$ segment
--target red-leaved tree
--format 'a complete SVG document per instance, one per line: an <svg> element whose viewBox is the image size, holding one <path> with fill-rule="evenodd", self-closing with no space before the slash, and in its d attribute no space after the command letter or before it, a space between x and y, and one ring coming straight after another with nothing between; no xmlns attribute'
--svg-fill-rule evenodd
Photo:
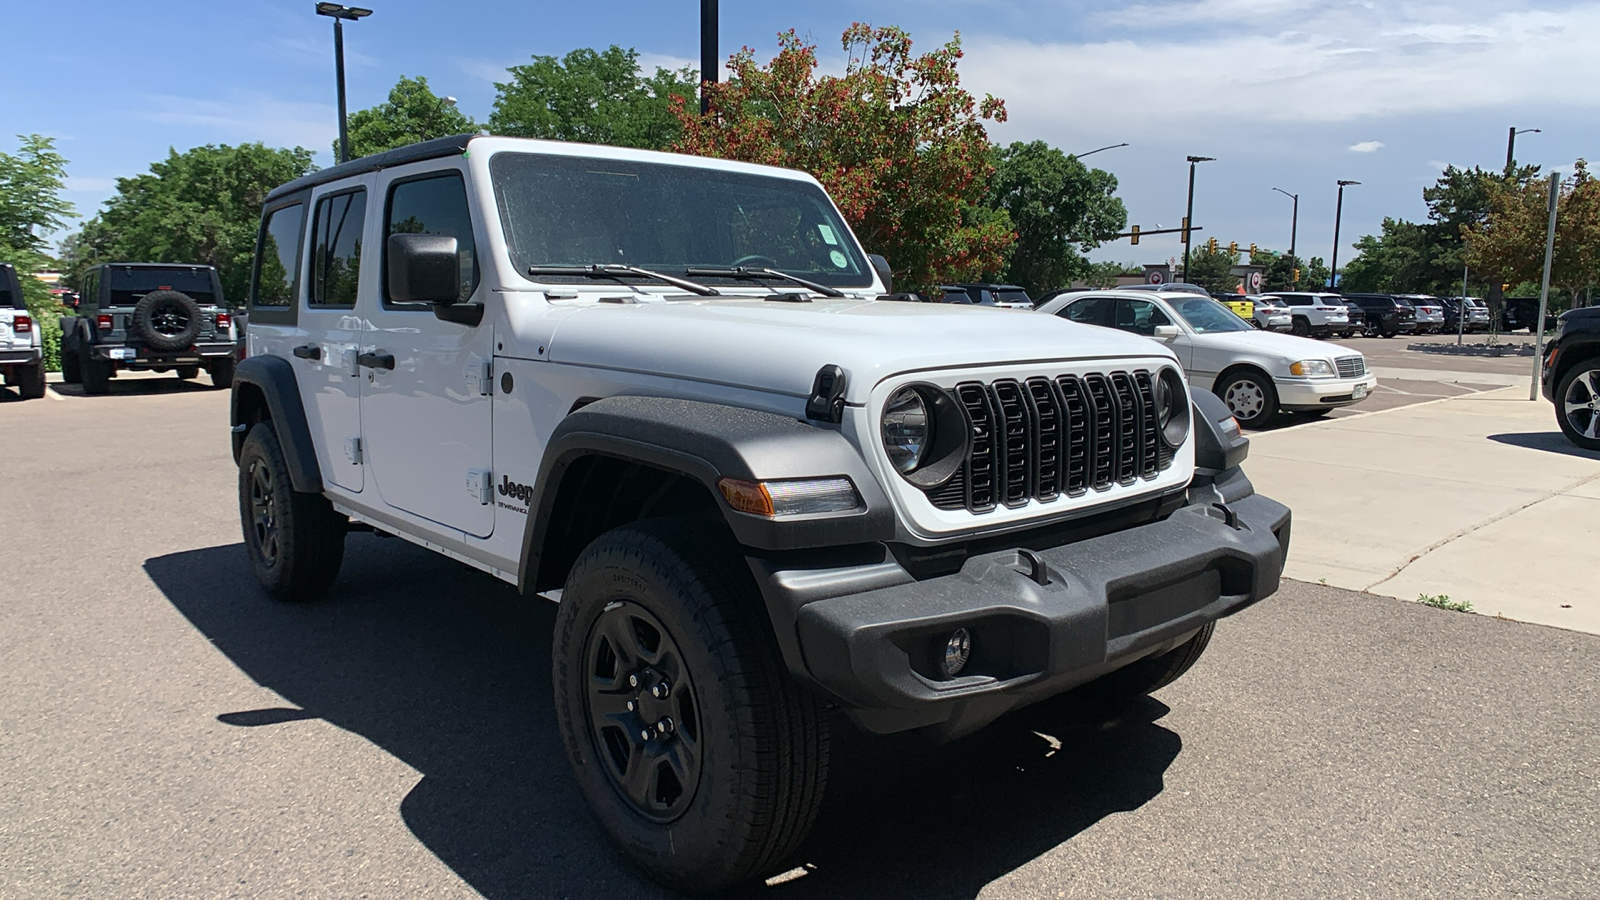
<svg viewBox="0 0 1600 900"><path fill-rule="evenodd" d="M844 76L818 75L815 46L803 42L792 30L779 36L780 53L768 64L759 66L748 46L730 58L728 81L705 86L710 111L703 116L676 97L675 110L683 129L674 151L793 168L810 172L828 189L868 251L882 253L892 262L900 289L927 289L943 281L976 280L985 272L1000 270L1014 236L1008 220L980 207L992 170L984 121L1005 121L1004 102L988 95L981 102L961 87L956 65L962 56L959 35L935 51L913 56L911 36L895 27L875 28L857 22L844 32L841 42L849 60Z"/></svg>

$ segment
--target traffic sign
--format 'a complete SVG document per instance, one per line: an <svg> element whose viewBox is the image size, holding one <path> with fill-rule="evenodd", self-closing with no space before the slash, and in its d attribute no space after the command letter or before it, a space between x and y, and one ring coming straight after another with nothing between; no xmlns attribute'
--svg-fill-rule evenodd
<svg viewBox="0 0 1600 900"><path fill-rule="evenodd" d="M1257 292L1261 291L1263 280L1261 271L1252 271L1249 275L1249 284L1252 292Z"/></svg>

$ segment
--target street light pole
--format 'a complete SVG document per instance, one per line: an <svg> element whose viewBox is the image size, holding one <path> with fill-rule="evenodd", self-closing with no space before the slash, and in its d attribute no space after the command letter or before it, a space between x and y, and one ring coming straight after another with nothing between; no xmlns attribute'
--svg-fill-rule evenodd
<svg viewBox="0 0 1600 900"><path fill-rule="evenodd" d="M1505 169L1507 177L1511 177L1514 173L1514 146L1516 135L1523 133L1540 133L1541 129L1526 129L1518 130L1514 125L1508 128L1508 140L1506 162Z"/></svg>
<svg viewBox="0 0 1600 900"><path fill-rule="evenodd" d="M1131 145L1125 142L1098 148L1081 154L1070 154L1075 158L1081 159L1081 158L1106 150L1130 146Z"/></svg>
<svg viewBox="0 0 1600 900"><path fill-rule="evenodd" d="M1343 180L1338 180L1338 197L1336 205L1336 221L1331 265L1330 284L1330 289L1336 289L1337 285L1339 239L1342 219L1342 199L1343 191L1346 186L1360 185L1359 181Z"/></svg>
<svg viewBox="0 0 1600 900"><path fill-rule="evenodd" d="M1291 231L1291 242L1289 253L1293 265L1292 269L1293 287L1298 288L1298 279L1297 275L1299 266L1296 254L1297 225L1298 211L1298 194L1293 194L1274 186L1273 190L1292 198L1293 204Z"/></svg>
<svg viewBox="0 0 1600 900"><path fill-rule="evenodd" d="M316 7L317 14L333 18L339 128L339 163L349 161L344 62L342 30L342 22L346 20L355 21L370 15L373 10L354 7L347 7L333 2L317 2Z"/></svg>
<svg viewBox="0 0 1600 900"><path fill-rule="evenodd" d="M720 62L718 56L719 35L718 30L718 0L701 0L701 110L703 116L709 110L709 97L704 87L705 83L716 83L719 79Z"/></svg>
<svg viewBox="0 0 1600 900"><path fill-rule="evenodd" d="M1188 195L1183 231L1184 243L1184 277L1187 282L1190 276L1188 269L1190 262L1191 235L1193 218L1193 207L1195 176L1195 168L1198 163L1209 161L1214 161L1214 158L1190 155L1185 158L1189 164Z"/></svg>

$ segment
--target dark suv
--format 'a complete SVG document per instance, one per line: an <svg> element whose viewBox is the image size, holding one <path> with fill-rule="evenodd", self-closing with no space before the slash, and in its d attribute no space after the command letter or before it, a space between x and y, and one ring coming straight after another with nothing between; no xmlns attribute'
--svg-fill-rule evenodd
<svg viewBox="0 0 1600 900"><path fill-rule="evenodd" d="M940 285L940 289L945 295L944 302L954 303L1032 309L1035 305L1023 287L1013 285L984 283L960 283L956 284Z"/></svg>
<svg viewBox="0 0 1600 900"><path fill-rule="evenodd" d="M1369 335L1391 338L1397 334L1408 334L1416 331L1416 310L1406 299L1386 294L1347 294L1343 298L1360 306L1366 315L1366 330Z"/></svg>
<svg viewBox="0 0 1600 900"><path fill-rule="evenodd" d="M1542 369L1543 394L1554 404L1559 425L1568 439L1578 446L1590 450L1600 450L1600 307L1588 307L1567 312L1559 318L1556 334L1548 346Z"/></svg>
<svg viewBox="0 0 1600 900"><path fill-rule="evenodd" d="M1508 332L1525 329L1532 333L1534 323L1538 320L1539 310L1539 297L1504 297L1501 318L1502 330ZM1557 327L1557 317L1547 312L1543 329L1547 331Z"/></svg>
<svg viewBox="0 0 1600 900"><path fill-rule="evenodd" d="M105 394L110 380L120 370L176 371L181 379L195 379L203 366L218 389L230 387L236 362L237 334L214 267L203 265L139 263L109 263L90 268L83 278L77 315L61 318L63 381L82 384L85 394Z"/></svg>

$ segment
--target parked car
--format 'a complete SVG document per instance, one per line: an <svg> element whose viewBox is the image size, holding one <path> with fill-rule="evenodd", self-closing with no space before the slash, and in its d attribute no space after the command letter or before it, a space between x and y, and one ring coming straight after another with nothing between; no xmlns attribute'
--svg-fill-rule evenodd
<svg viewBox="0 0 1600 900"><path fill-rule="evenodd" d="M1218 620L1276 591L1291 529L1288 509L1256 494L1240 468L1249 444L1217 398L1189 390L1170 347L1024 312L990 314L876 298L893 295L887 261L867 255L821 184L806 172L619 147L468 135L430 140L328 168L272 190L265 198L250 296L249 353L235 374L230 421L245 561L266 595L309 601L335 584L351 529L392 533L514 585L528 599L559 592L550 635L551 713L577 789L622 857L669 888L698 895L758 882L788 867L824 800L830 726L842 719L875 734L917 730L930 739L958 739L1029 703L1065 717L1077 686L1131 699L1177 679L1202 653ZM280 618L316 631L319 608ZM91 505L98 483L73 484Z"/></svg>
<svg viewBox="0 0 1600 900"><path fill-rule="evenodd" d="M1416 311L1407 300L1386 294L1347 294L1343 298L1360 306L1366 314L1366 335L1391 338L1398 334L1413 334L1416 329Z"/></svg>
<svg viewBox="0 0 1600 900"><path fill-rule="evenodd" d="M194 379L203 367L209 373L214 387L227 389L234 374L238 351L237 333L215 269L207 265L152 263L109 263L90 267L84 276L76 314L60 318L63 381L82 384L85 394L105 394L112 378L121 370L175 371L180 379Z"/></svg>
<svg viewBox="0 0 1600 900"><path fill-rule="evenodd" d="M960 283L939 286L944 295L944 302L951 303L990 306L1012 309L1034 309L1034 303L1023 288L1017 286L985 283Z"/></svg>
<svg viewBox="0 0 1600 900"><path fill-rule="evenodd" d="M1559 425L1568 439L1581 448L1600 451L1600 306L1572 310L1559 317L1555 336L1550 343L1543 363L1542 380L1544 396L1553 403Z"/></svg>
<svg viewBox="0 0 1600 900"><path fill-rule="evenodd" d="M1426 295L1397 295L1410 303L1415 311L1416 333L1437 334L1443 332L1445 317L1443 304L1439 299Z"/></svg>
<svg viewBox="0 0 1600 900"><path fill-rule="evenodd" d="M1339 332L1339 336L1346 338L1364 334L1366 329L1366 314L1361 306L1352 301L1342 300L1347 311L1348 323L1349 327Z"/></svg>
<svg viewBox="0 0 1600 900"><path fill-rule="evenodd" d="M1254 315L1254 303L1248 296L1234 292L1211 292L1209 296L1221 303L1248 323L1255 324Z"/></svg>
<svg viewBox="0 0 1600 900"><path fill-rule="evenodd" d="M1363 400L1376 384L1362 354L1304 338L1256 330L1212 298L1177 292L1102 291L1061 298L1039 307L1041 313L1059 315L1073 321L1144 335L1170 346L1184 366L1191 388L1211 391L1221 398L1242 426L1261 427L1281 411L1322 414Z"/></svg>
<svg viewBox="0 0 1600 900"><path fill-rule="evenodd" d="M1446 297L1437 298L1443 307L1444 322L1443 333L1476 333L1488 330L1490 318L1487 307L1475 298ZM1461 322L1461 312L1464 308L1466 315L1465 323Z"/></svg>
<svg viewBox="0 0 1600 900"><path fill-rule="evenodd" d="M1279 332L1291 332L1293 327L1292 316L1288 307L1279 298L1268 295L1251 295L1253 322L1263 330Z"/></svg>
<svg viewBox="0 0 1600 900"><path fill-rule="evenodd" d="M46 389L46 381L43 363L41 331L26 306L19 277L13 265L0 262L0 373L7 385L15 387L23 399L37 399L43 397Z"/></svg>
<svg viewBox="0 0 1600 900"><path fill-rule="evenodd" d="M1150 291L1191 293L1202 296L1211 296L1211 292L1205 288L1195 284L1180 282L1157 284L1137 284L1116 288L1116 290Z"/></svg>
<svg viewBox="0 0 1600 900"><path fill-rule="evenodd" d="M1506 297L1503 302L1501 330L1507 332L1526 329L1531 333L1534 323L1538 320L1539 297ZM1557 316L1547 312L1543 329L1547 331L1557 327Z"/></svg>
<svg viewBox="0 0 1600 900"><path fill-rule="evenodd" d="M1292 315L1291 334L1303 337L1326 337L1347 330L1349 326L1347 311L1338 294L1315 292L1294 292L1274 291L1271 295L1282 300Z"/></svg>

